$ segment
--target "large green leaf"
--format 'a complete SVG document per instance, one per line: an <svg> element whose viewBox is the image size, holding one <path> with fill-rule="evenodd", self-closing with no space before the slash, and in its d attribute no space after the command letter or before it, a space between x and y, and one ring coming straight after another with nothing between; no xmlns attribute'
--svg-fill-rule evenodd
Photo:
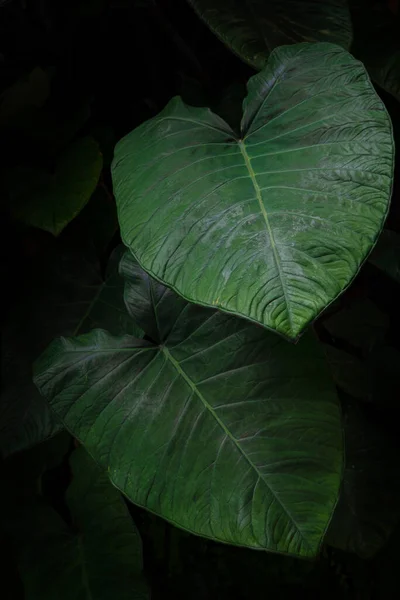
<svg viewBox="0 0 400 600"><path fill-rule="evenodd" d="M68 429L108 472L113 483L133 501L189 531L224 542L305 556L316 555L337 499L342 467L342 437L339 408L333 386L315 340L307 334L297 347L244 320L188 303L163 286L152 281L136 266L132 256L124 256L122 269L129 277L125 296L130 313L147 330L155 344L128 336L114 337L101 329L77 338L62 338L54 342L37 362L35 382Z"/></svg>
<svg viewBox="0 0 400 600"><path fill-rule="evenodd" d="M32 273L32 277L28 284L29 294L23 294L4 324L1 338L2 362L2 387L0 399L0 454L4 456L37 444L58 431L62 425L52 413L32 383L32 363L57 335L71 335L88 331L93 327L104 327L116 334L127 331L140 336L141 332L129 319L122 299L123 283L118 274L118 262L122 251L118 248L110 259L106 275L102 275L100 263L95 250L79 244L73 249L66 243L57 240L56 248L52 248L50 259L39 263L40 268Z"/></svg>
<svg viewBox="0 0 400 600"><path fill-rule="evenodd" d="M102 158L97 142L89 136L71 144L58 160L53 172L26 167L18 167L9 174L7 185L14 215L26 223L45 230L55 235L59 234L73 218L77 216L89 200L97 185L102 167Z"/></svg>
<svg viewBox="0 0 400 600"><path fill-rule="evenodd" d="M58 514L41 498L12 507L10 525L14 525L12 532L15 542L21 576L23 580L26 600L73 600L77 599L84 600L145 600L149 595L142 573L142 551L140 538L121 495L110 483L108 478L85 452L82 447L72 454L71 462L73 479L67 493L67 504L73 520L74 529L69 528Z"/></svg>
<svg viewBox="0 0 400 600"><path fill-rule="evenodd" d="M351 42L351 23L347 0L327 0L323 2L315 0L188 0L191 5L217 36L241 58L252 66L258 69L262 69L272 50L281 45L302 42L331 42L339 44L348 50Z"/></svg>
<svg viewBox="0 0 400 600"><path fill-rule="evenodd" d="M387 213L391 192L393 169L393 144L390 121L361 64L338 46L327 44L301 44L279 48L272 54L267 67L249 81L240 134L236 134L226 123L207 109L187 107L177 97L157 116L136 129L117 145L113 167L114 186L123 240L146 271L191 301L243 316L290 337L294 338L349 284L375 242Z"/></svg>

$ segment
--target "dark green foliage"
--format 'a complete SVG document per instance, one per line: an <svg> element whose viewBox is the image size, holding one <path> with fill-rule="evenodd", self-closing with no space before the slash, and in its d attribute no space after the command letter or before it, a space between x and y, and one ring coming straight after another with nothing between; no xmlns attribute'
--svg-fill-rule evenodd
<svg viewBox="0 0 400 600"><path fill-rule="evenodd" d="M398 194L398 157L392 174L393 148L400 136L400 13L398 0L269 0L0 0L0 258L2 287L0 433L0 596L6 600L194 599L245 600L252 598L388 600L399 597L400 449L398 440L400 372L400 209ZM263 204L270 227L269 237L257 229ZM274 270L277 257L281 260L278 286Z"/></svg>

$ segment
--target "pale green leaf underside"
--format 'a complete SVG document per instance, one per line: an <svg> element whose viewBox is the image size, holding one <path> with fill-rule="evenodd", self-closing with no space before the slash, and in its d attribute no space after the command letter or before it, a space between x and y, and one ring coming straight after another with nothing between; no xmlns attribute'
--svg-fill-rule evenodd
<svg viewBox="0 0 400 600"><path fill-rule="evenodd" d="M271 51L280 45L302 42L328 42L338 44L346 49L350 47L352 35L351 21L347 0L271 0L189 0L189 2L214 33L234 52L246 62L258 69L263 68Z"/></svg>
<svg viewBox="0 0 400 600"><path fill-rule="evenodd" d="M36 365L36 383L65 425L108 472L113 483L135 503L194 533L228 543L305 556L316 556L337 499L342 469L342 438L339 408L333 386L313 336L305 336L297 346L288 344L277 336L244 320L190 304L156 283L151 283L149 292L145 277L133 269L125 298L138 300L135 290L141 289L140 326L154 313L154 323L162 339L159 345L126 336L115 337L100 329L86 335L54 342ZM179 310L174 314L168 309L174 296ZM146 317L144 297L150 298Z"/></svg>
<svg viewBox="0 0 400 600"><path fill-rule="evenodd" d="M249 81L240 135L236 135L226 123L207 109L187 107L179 98L173 99L161 113L132 132L117 145L113 167L113 179L123 240L145 270L189 300L239 315L293 338L348 286L376 240L388 211L393 173L393 144L390 120L362 65L338 46L327 44L302 44L280 48L273 53L266 68Z"/></svg>

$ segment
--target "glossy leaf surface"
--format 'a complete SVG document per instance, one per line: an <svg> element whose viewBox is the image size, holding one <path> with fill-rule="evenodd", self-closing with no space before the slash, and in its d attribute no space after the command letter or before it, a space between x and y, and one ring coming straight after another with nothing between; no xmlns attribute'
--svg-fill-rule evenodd
<svg viewBox="0 0 400 600"><path fill-rule="evenodd" d="M73 528L69 528L57 512L39 497L11 509L13 518L17 520L12 533L16 543L18 561L27 600L52 600L57 597L63 600L111 600L115 598L123 600L144 600L150 596L142 573L142 550L140 537L121 495L110 483L107 476L86 453L83 448L78 448L71 457L72 482L67 492L67 503L73 522Z"/></svg>
<svg viewBox="0 0 400 600"><path fill-rule="evenodd" d="M125 297L131 315L147 328L155 344L126 336L113 337L102 329L77 338L56 340L36 364L36 384L69 430L108 472L113 483L135 503L194 533L233 544L304 556L316 555L337 499L342 467L342 439L339 406L324 361L312 336L305 336L297 347L246 321L190 304L159 284L152 282L144 272L139 271L131 256L124 256L122 270L129 275Z"/></svg>
<svg viewBox="0 0 400 600"><path fill-rule="evenodd" d="M175 97L159 115L137 128L117 145L113 168L114 187L123 239L145 270L189 300L248 318L293 339L349 284L375 242L388 210L393 175L393 143L389 118L362 65L339 47L327 44L302 44L279 48L272 55L266 68L248 82L240 135L236 135L226 123L207 109L188 107Z"/></svg>
<svg viewBox="0 0 400 600"><path fill-rule="evenodd" d="M234 52L245 61L257 69L262 69L272 50L281 45L302 42L329 42L339 44L348 50L351 42L351 24L347 0L330 0L323 2L316 0L248 0L244 2L240 0L189 0L189 2L214 33Z"/></svg>

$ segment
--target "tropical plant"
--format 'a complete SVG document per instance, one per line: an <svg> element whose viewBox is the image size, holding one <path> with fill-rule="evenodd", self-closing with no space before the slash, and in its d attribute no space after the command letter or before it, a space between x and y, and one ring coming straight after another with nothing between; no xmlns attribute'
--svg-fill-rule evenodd
<svg viewBox="0 0 400 600"><path fill-rule="evenodd" d="M0 480L3 485L0 540L13 550L4 577L13 577L22 590L9 600L136 598L175 596L249 598L268 587L277 598L291 598L302 584L310 597L366 598L394 575L382 568L384 546L391 555L399 521L400 473L396 437L399 343L398 327L400 223L396 201L394 148L399 129L397 2L352 0L308 1L177 0L176 6L162 0L87 0L64 7L28 1L1 5L11 27L26 22L36 58L21 70L14 62L0 91L0 128L8 154L2 167L3 209L8 229L21 249L5 272L19 273L9 303L2 341L5 356L0 414ZM127 76L134 61L137 86L133 94ZM101 67L92 59L105 43Z"/></svg>
<svg viewBox="0 0 400 600"><path fill-rule="evenodd" d="M190 531L224 542L304 556L316 556L337 502L342 475L343 453L340 411L335 392L315 340L308 332L295 347L257 324L292 338L297 337L350 282L376 241L388 209L393 175L393 145L390 121L361 64L336 45L302 44L276 49L263 70L249 81L239 135L209 110L190 108L175 98L160 115L140 126L118 144L112 168L122 238L130 251L119 267L126 280L125 299L128 312L146 338L116 337L98 329L86 336L56 341L36 364L35 382L66 427L110 474L111 480L130 500Z"/></svg>

